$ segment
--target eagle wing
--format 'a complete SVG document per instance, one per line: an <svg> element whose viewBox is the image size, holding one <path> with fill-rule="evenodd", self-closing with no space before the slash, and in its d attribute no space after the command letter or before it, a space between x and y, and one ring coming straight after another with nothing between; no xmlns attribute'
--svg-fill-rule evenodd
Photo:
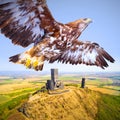
<svg viewBox="0 0 120 120"><path fill-rule="evenodd" d="M96 43L86 42L76 40L74 41L73 41L71 45L66 49L58 59L58 61L62 62L63 63L78 64L94 65L98 66L104 69L104 67L107 67L108 65L106 61L107 60L111 62L114 62L114 59L102 48Z"/></svg>
<svg viewBox="0 0 120 120"><path fill-rule="evenodd" d="M41 70L43 69L44 61L46 60L50 62L48 63L52 63L56 61L64 63L77 64L95 65L100 67L104 69L104 67L107 67L108 65L106 61L107 60L111 62L114 62L114 59L102 48L96 43L88 42L84 42L76 40L73 41L66 46L68 47L58 47L58 42L56 39L52 44L49 39L48 37L47 39L43 39L42 41L32 48L24 52L25 53L18 54L14 56L10 57L10 62L12 62L20 64L24 64L27 68L31 68L37 70Z"/></svg>
<svg viewBox="0 0 120 120"><path fill-rule="evenodd" d="M51 14L46 4L46 1L44 0L0 0L0 27L1 31L5 36L10 38L14 44L20 45L24 47L26 47L30 44L32 43L36 43L42 39L42 38L45 34L45 29L46 25L48 28L54 21L54 19Z"/></svg>

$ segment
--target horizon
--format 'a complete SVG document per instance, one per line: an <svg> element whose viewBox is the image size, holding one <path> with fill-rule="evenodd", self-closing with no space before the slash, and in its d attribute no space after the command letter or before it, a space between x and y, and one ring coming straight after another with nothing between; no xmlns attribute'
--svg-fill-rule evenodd
<svg viewBox="0 0 120 120"><path fill-rule="evenodd" d="M23 76L24 78L24 75L30 76L34 75L32 76L36 75L35 76L41 75L39 76L44 75L42 76L47 75L51 75L51 69L48 71L39 72L31 71L23 71L25 70L21 71L0 71L0 76L12 76L10 77L17 76ZM89 75L97 75L102 77L102 75L105 76L103 75L111 76L115 75L113 76L120 76L120 72L119 71L113 72L109 71L111 72L106 71L106 72L99 71L101 72L96 71L98 72L76 72L78 71L73 72L69 71L71 72L67 72L59 71L59 68L58 71L58 75L70 75L68 74L73 75L80 75L84 76ZM56 67L55 69L57 69Z"/></svg>

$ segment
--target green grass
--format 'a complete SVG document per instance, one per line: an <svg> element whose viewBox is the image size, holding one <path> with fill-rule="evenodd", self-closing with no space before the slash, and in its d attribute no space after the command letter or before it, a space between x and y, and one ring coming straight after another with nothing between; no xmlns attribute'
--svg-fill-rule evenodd
<svg viewBox="0 0 120 120"><path fill-rule="evenodd" d="M77 76L63 76L59 77L59 79L64 81L73 80L71 81L76 80L80 80L81 82L81 77L78 78Z"/></svg>
<svg viewBox="0 0 120 120"><path fill-rule="evenodd" d="M21 92L16 92L14 91L13 93L9 93L6 95L0 95L3 97L0 97L0 100L4 101L2 102L4 103L0 104L0 120L6 120L7 116L8 117L12 110L13 110L18 106L25 100L27 99L31 92L33 93L37 90L39 89L37 88L27 88L20 91ZM8 98L5 96L10 96Z"/></svg>
<svg viewBox="0 0 120 120"><path fill-rule="evenodd" d="M21 83L22 81L21 80L13 79L4 79L1 83L0 81L0 85L11 84L17 83Z"/></svg>
<svg viewBox="0 0 120 120"><path fill-rule="evenodd" d="M13 97L21 95L25 93L29 93L34 91L38 89L32 88L25 88L23 89L18 91L10 92L12 93L2 94L10 97Z"/></svg>
<svg viewBox="0 0 120 120"><path fill-rule="evenodd" d="M95 120L120 120L120 96L116 96L110 95L101 94L101 97L98 102L98 111L97 116Z"/></svg>
<svg viewBox="0 0 120 120"><path fill-rule="evenodd" d="M120 86L105 86L103 87L109 89L113 90L120 91Z"/></svg>
<svg viewBox="0 0 120 120"><path fill-rule="evenodd" d="M25 94L20 96L19 96L15 98L14 98L11 100L1 105L0 106L0 120L6 120L6 119L11 111L12 110L23 102L23 100L27 99L29 95L30 94Z"/></svg>
<svg viewBox="0 0 120 120"><path fill-rule="evenodd" d="M101 80L96 78L96 80L87 80L86 83L88 85L93 85L98 86L106 84L106 83L101 81Z"/></svg>
<svg viewBox="0 0 120 120"><path fill-rule="evenodd" d="M2 104L10 99L10 97L6 95L0 95L0 104Z"/></svg>
<svg viewBox="0 0 120 120"><path fill-rule="evenodd" d="M22 87L18 89L12 90L6 93L2 92L1 91L0 98L0 120L7 120L7 118L11 113L12 115L12 113L15 109L17 107L27 99L29 95L40 89L41 85L41 83L33 85L32 84L34 83L31 83L31 86L23 88ZM2 83L5 84L6 84L6 80ZM12 81L13 81L15 80L10 81L12 80L9 81L8 79L7 83L8 81L12 83ZM24 86L24 83L20 83L23 84Z"/></svg>

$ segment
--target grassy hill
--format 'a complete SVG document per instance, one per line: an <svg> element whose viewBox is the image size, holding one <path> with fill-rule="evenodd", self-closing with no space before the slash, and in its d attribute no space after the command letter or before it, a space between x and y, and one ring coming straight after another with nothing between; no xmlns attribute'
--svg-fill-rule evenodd
<svg viewBox="0 0 120 120"><path fill-rule="evenodd" d="M34 92L38 90L43 86L45 85L46 81L46 80L50 79L50 76L44 75L45 76L33 77L23 77L25 78L17 77L19 78L13 77L0 77L0 120L120 120L120 86L113 86L113 82L114 82L111 78L107 77L90 76L86 76L86 87L88 87L84 89L80 88L81 81L81 77L80 75L76 75L72 74L74 75L63 75L58 79L63 80L63 81L65 85L65 89L64 89L62 94L58 94L62 91L54 91L54 93L50 94L46 92L37 93L37 94L31 96ZM18 107L19 109L20 112L18 112Z"/></svg>
<svg viewBox="0 0 120 120"><path fill-rule="evenodd" d="M49 94L45 93L39 93L29 98L29 100L21 106L20 110L24 113L24 118L22 114L22 118L21 120L63 120L109 120L119 120L120 118L120 113L119 115L120 109L120 105L119 100L120 102L120 96L107 95L87 89L87 88L84 89L73 86L68 86L63 90L67 92L60 94L59 95L60 91L56 91L56 93ZM16 115L16 114L17 113L13 114L7 119L10 120L15 120L18 118L21 118L21 113L17 114L17 118Z"/></svg>

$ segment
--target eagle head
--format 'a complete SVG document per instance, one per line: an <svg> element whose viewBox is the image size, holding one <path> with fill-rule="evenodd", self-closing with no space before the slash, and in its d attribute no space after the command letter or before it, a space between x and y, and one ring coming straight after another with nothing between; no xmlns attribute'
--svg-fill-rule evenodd
<svg viewBox="0 0 120 120"><path fill-rule="evenodd" d="M84 19L80 19L69 23L66 25L72 26L70 27L75 28L79 29L80 33L81 32L93 21L89 18L82 18Z"/></svg>
<svg viewBox="0 0 120 120"><path fill-rule="evenodd" d="M77 24L80 31L81 33L84 29L85 31L85 28L93 21L89 18L83 18L85 19L80 19L76 21L76 25Z"/></svg>

